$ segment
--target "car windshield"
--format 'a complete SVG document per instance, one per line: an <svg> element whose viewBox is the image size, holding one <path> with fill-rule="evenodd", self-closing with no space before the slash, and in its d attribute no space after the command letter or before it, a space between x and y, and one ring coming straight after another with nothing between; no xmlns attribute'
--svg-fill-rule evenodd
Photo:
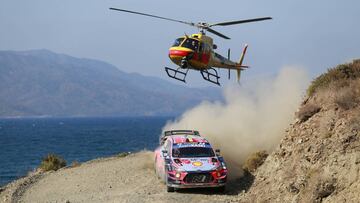
<svg viewBox="0 0 360 203"><path fill-rule="evenodd" d="M173 148L172 152L172 156L174 157L181 158L200 157L211 157L215 156L213 151L212 148L206 147L185 147L181 148Z"/></svg>
<svg viewBox="0 0 360 203"><path fill-rule="evenodd" d="M187 38L182 45L182 47L188 48L193 50L197 51L199 46L199 41L197 40L192 39L188 38Z"/></svg>
<svg viewBox="0 0 360 203"><path fill-rule="evenodd" d="M185 38L179 38L177 39L176 39L172 46L180 46L180 45L184 39Z"/></svg>

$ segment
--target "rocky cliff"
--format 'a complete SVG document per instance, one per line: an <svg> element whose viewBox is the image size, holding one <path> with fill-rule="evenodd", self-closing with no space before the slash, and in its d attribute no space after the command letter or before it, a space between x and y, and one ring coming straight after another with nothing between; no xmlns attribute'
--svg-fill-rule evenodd
<svg viewBox="0 0 360 203"><path fill-rule="evenodd" d="M340 65L315 79L308 90L308 94L296 114L297 119L286 131L285 136L275 151L270 154L262 166L253 174L255 178L246 196L248 201L263 202L360 202L360 181L359 177L360 161L360 88L360 60L351 63Z"/></svg>

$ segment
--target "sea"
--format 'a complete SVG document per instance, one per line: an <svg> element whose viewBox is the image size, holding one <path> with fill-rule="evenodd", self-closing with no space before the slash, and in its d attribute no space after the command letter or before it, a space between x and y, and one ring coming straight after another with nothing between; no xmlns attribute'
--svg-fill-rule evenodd
<svg viewBox="0 0 360 203"><path fill-rule="evenodd" d="M84 162L96 158L112 156L124 152L136 152L142 150L154 150L158 145L159 136L163 127L167 121L173 119L173 117L114 117L110 118L12 118L0 119L0 187L20 177L22 177L39 166L43 157L50 153L54 153L64 158L68 164L75 162Z"/></svg>

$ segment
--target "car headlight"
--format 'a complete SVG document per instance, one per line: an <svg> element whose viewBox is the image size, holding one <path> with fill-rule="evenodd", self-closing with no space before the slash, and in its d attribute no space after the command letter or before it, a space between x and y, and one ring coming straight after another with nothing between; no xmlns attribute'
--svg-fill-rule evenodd
<svg viewBox="0 0 360 203"><path fill-rule="evenodd" d="M175 177L178 178L182 177L181 176L181 174L184 170L181 168L175 168L176 174L175 172Z"/></svg>
<svg viewBox="0 0 360 203"><path fill-rule="evenodd" d="M222 163L217 167L215 168L215 172L217 177L220 177L225 174L223 174L224 171L222 170L226 170L226 167L224 163Z"/></svg>
<svg viewBox="0 0 360 203"><path fill-rule="evenodd" d="M227 169L225 162L221 162L221 165L223 169Z"/></svg>
<svg viewBox="0 0 360 203"><path fill-rule="evenodd" d="M227 168L225 164L226 163L221 162L219 166L215 168L214 169L214 170L219 171L221 171L223 169L227 169Z"/></svg>

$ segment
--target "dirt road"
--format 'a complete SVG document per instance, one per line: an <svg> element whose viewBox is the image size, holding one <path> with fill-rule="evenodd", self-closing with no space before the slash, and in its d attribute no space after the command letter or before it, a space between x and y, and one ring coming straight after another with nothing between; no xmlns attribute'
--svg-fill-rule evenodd
<svg viewBox="0 0 360 203"><path fill-rule="evenodd" d="M31 181L25 184L13 184L12 189L6 188L7 191L0 193L0 198L6 202L58 202L62 203L71 202L229 202L241 200L241 186L233 184L228 188L226 194L221 194L217 193L213 190L203 189L189 189L180 191L173 193L167 193L165 185L155 176L153 165L153 153L148 151L129 155L125 157L114 157L95 160L82 164L76 167L63 169L38 176ZM11 198L1 197L8 193L9 190L16 191Z"/></svg>

